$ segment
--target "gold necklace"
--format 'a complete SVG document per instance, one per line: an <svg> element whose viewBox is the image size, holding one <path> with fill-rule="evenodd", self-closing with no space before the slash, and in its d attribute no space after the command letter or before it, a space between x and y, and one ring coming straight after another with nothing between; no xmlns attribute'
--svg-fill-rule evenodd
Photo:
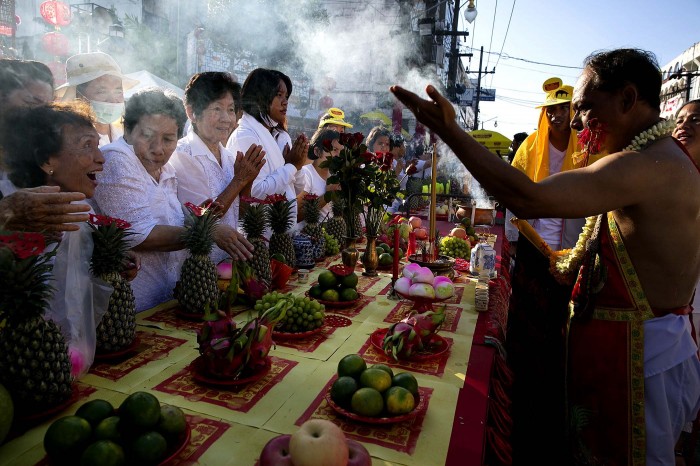
<svg viewBox="0 0 700 466"><path fill-rule="evenodd" d="M598 216L591 216L586 218L586 222L573 248L554 252L550 257L550 271L554 277L559 283L568 284L573 283L586 251L586 246L593 232ZM675 122L668 120L662 120L633 138L632 142L622 150L625 151L634 151L638 152L650 146L654 141L662 139L671 135L675 127Z"/></svg>

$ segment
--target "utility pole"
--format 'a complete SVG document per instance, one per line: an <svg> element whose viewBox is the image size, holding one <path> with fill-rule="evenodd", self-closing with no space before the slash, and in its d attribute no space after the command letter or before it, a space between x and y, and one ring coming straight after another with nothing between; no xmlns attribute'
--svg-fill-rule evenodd
<svg viewBox="0 0 700 466"><path fill-rule="evenodd" d="M670 76L671 79L680 79L686 76L686 88L685 86L686 94L686 98L685 103L691 100L692 79L696 76L700 76L700 71L680 71L672 74Z"/></svg>
<svg viewBox="0 0 700 466"><path fill-rule="evenodd" d="M450 54L448 64L448 74L447 87L449 98L452 102L456 97L456 87L457 65L459 58L457 49L458 37L458 28L460 4L460 0L455 0L451 27L450 44Z"/></svg>
<svg viewBox="0 0 700 466"><path fill-rule="evenodd" d="M483 46L481 46L480 51L480 55L478 75L477 81L476 100L474 110L474 121L473 130L478 130L479 110L479 104L481 93L481 78L482 74L491 74L495 73L495 69L491 71L482 71L483 51Z"/></svg>

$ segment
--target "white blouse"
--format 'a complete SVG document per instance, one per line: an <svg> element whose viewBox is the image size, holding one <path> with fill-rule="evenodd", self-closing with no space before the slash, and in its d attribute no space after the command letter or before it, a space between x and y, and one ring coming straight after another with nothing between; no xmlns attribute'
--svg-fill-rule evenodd
<svg viewBox="0 0 700 466"><path fill-rule="evenodd" d="M234 154L239 151L245 154L251 144L263 145L266 161L252 185L252 196L262 199L271 194L286 194L287 200L296 200L296 193L294 184L298 171L294 165L286 163L277 142L268 129L248 114L244 113L237 128L232 134L227 144L227 148ZM297 220L297 204L292 202L292 219ZM294 220L291 225L297 224Z"/></svg>
<svg viewBox="0 0 700 466"><path fill-rule="evenodd" d="M102 148L105 159L103 171L97 175L98 183L94 196L94 200L99 210L106 215L128 221L134 234L128 237L131 247L135 247L146 239L156 225L184 226L184 215L181 203L177 197L177 180L174 169L166 164L163 168L158 182L147 172L129 144L122 138ZM141 268L137 276L131 283L136 300L137 311L143 311L168 300L172 299L174 286L179 277L181 265L187 255L185 250L170 252L138 251L141 261Z"/></svg>
<svg viewBox="0 0 700 466"><path fill-rule="evenodd" d="M219 143L219 148L221 155L221 166L211 151L196 133L191 129L178 143L177 148L168 163L175 171L177 179L177 195L179 200L183 205L187 202L199 205L208 199L216 199L226 188L234 177L235 156ZM238 227L239 207L240 201L238 195L220 221L236 230ZM215 264L230 256L215 245L211 256Z"/></svg>

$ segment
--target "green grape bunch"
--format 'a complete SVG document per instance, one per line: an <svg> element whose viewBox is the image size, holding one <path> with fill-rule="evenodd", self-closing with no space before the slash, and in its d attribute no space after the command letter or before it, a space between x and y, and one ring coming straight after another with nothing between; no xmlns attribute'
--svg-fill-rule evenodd
<svg viewBox="0 0 700 466"><path fill-rule="evenodd" d="M470 243L463 239L457 237L447 236L441 239L440 244L440 253L453 258L469 259L471 250Z"/></svg>
<svg viewBox="0 0 700 466"><path fill-rule="evenodd" d="M334 236L330 235L323 229L323 233L325 240L325 256L333 256L340 253L340 249L339 244L337 240Z"/></svg>
<svg viewBox="0 0 700 466"><path fill-rule="evenodd" d="M294 296L294 305L288 309L285 316L276 326L275 330L281 332L294 333L298 333L310 331L322 326L325 315L325 307L317 301L306 297ZM263 296L253 307L256 312L274 305L281 297L291 296L291 293L285 294L274 291Z"/></svg>

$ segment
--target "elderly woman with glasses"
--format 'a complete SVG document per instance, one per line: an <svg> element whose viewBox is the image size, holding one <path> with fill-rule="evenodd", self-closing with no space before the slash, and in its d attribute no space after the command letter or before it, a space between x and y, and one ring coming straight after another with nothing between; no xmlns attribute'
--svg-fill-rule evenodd
<svg viewBox="0 0 700 466"><path fill-rule="evenodd" d="M184 217L182 205L177 196L177 180L175 170L167 163L176 148L178 140L182 137L186 116L182 101L173 94L153 87L134 94L126 105L124 120L125 135L114 143L102 148L106 161L95 196L98 206L105 214L123 219L131 223L135 234L130 237L133 247L141 256L142 266L139 276L132 282L138 312L144 310L170 299L185 255L183 248ZM234 258L246 260L251 257L252 246L229 225L218 224L214 233L215 244Z"/></svg>

